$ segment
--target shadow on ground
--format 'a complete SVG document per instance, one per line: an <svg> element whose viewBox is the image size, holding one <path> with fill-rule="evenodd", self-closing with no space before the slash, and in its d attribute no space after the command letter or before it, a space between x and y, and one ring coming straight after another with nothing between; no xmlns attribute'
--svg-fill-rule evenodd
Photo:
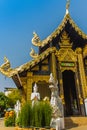
<svg viewBox="0 0 87 130"><path fill-rule="evenodd" d="M65 120L65 128L68 129L76 127L78 127L78 123L75 123L72 119L71 117L66 117Z"/></svg>

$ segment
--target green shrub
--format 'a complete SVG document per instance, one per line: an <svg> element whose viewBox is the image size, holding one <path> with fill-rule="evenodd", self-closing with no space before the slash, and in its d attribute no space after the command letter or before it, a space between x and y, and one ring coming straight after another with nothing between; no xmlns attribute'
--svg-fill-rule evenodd
<svg viewBox="0 0 87 130"><path fill-rule="evenodd" d="M21 111L19 115L19 125L22 127L29 127L31 124L32 117L31 104L27 103L25 103L21 110Z"/></svg>
<svg viewBox="0 0 87 130"><path fill-rule="evenodd" d="M32 126L39 127L43 126L42 125L43 115L43 105L40 101L39 103L34 105L32 108Z"/></svg>
<svg viewBox="0 0 87 130"><path fill-rule="evenodd" d="M23 106L19 115L18 122L21 127L31 127L29 126L39 127L50 126L51 117L52 113L52 109L49 103L47 102L38 102L40 103L36 104L32 107L30 103L25 103Z"/></svg>
<svg viewBox="0 0 87 130"><path fill-rule="evenodd" d="M32 109L32 126L39 127L51 126L50 125L50 124L52 113L52 108L49 102L39 102L39 103L34 105Z"/></svg>
<svg viewBox="0 0 87 130"><path fill-rule="evenodd" d="M15 126L15 117L16 119L15 112L13 111L9 111L11 112L6 112L5 117L5 126L8 126L6 127L11 126Z"/></svg>
<svg viewBox="0 0 87 130"><path fill-rule="evenodd" d="M45 102L44 105L43 109L44 119L44 125L46 126L50 126L50 124L52 113L52 107L50 106L51 105Z"/></svg>

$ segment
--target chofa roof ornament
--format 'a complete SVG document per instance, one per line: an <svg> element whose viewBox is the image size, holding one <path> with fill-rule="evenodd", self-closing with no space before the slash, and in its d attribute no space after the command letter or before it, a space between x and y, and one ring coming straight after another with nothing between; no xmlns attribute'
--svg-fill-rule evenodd
<svg viewBox="0 0 87 130"><path fill-rule="evenodd" d="M37 59L38 55L32 47L31 49L30 56L35 59L36 57Z"/></svg>
<svg viewBox="0 0 87 130"><path fill-rule="evenodd" d="M66 16L69 12L70 2L70 0L67 0L66 7Z"/></svg>
<svg viewBox="0 0 87 130"><path fill-rule="evenodd" d="M4 62L0 67L0 69L5 70L5 71L9 69L10 69L11 65L10 66L10 62L6 56L4 58Z"/></svg>
<svg viewBox="0 0 87 130"><path fill-rule="evenodd" d="M39 37L36 32L33 32L32 44L35 46L41 46L41 42Z"/></svg>

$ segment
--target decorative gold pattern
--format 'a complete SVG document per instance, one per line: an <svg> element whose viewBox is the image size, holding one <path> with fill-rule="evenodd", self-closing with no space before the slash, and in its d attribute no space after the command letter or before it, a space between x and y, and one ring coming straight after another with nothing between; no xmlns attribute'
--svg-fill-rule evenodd
<svg viewBox="0 0 87 130"><path fill-rule="evenodd" d="M33 31L33 36L32 41L33 45L37 46L41 46L41 42L39 36L34 32Z"/></svg>
<svg viewBox="0 0 87 130"><path fill-rule="evenodd" d="M5 71L10 69L11 65L10 67L10 61L6 58L8 57L4 57L4 61L5 63L1 65L0 69L6 70Z"/></svg>
<svg viewBox="0 0 87 130"><path fill-rule="evenodd" d="M33 58L37 58L38 56L39 55L35 53L34 49L31 48L30 56Z"/></svg>
<svg viewBox="0 0 87 130"><path fill-rule="evenodd" d="M84 59L87 55L87 43L83 50L83 57Z"/></svg>
<svg viewBox="0 0 87 130"><path fill-rule="evenodd" d="M81 48L77 48L76 50L77 56L78 54L78 58L79 70L80 76L82 87L83 94L83 98L86 98L87 94L87 89L86 82L86 78L85 74L83 61L82 56L82 49Z"/></svg>
<svg viewBox="0 0 87 130"><path fill-rule="evenodd" d="M60 36L60 41L62 42L59 43L60 47L68 47L69 48L70 47L71 49L72 45L70 41L70 37L68 37L68 35L66 31L65 30L62 34L61 38Z"/></svg>
<svg viewBox="0 0 87 130"><path fill-rule="evenodd" d="M60 95L61 100L62 98L62 103L65 104L64 95Z"/></svg>
<svg viewBox="0 0 87 130"><path fill-rule="evenodd" d="M71 49L72 45L72 43L70 43L70 38L69 38L67 33L64 31L62 34L61 38L59 39L61 39L59 45L60 43L60 50L58 51L56 51L56 56L58 57L58 61L62 63L63 62L68 64L71 63L75 64L73 63L77 61L77 57L75 52ZM68 68L70 68L69 66Z"/></svg>
<svg viewBox="0 0 87 130"><path fill-rule="evenodd" d="M84 104L83 103L83 99L80 94L79 97L80 105Z"/></svg>
<svg viewBox="0 0 87 130"><path fill-rule="evenodd" d="M57 76L56 67L56 58L54 53L52 53L51 56L51 71L54 77L55 81L57 80Z"/></svg>
<svg viewBox="0 0 87 130"><path fill-rule="evenodd" d="M64 48L66 49L63 48L61 49L57 52L56 50L56 55L58 58L58 60L62 62L62 61L67 62L65 61L72 62L76 62L77 61L77 57L75 52L71 49L67 48L68 49Z"/></svg>
<svg viewBox="0 0 87 130"><path fill-rule="evenodd" d="M61 67L61 72L64 72L66 70L71 70L73 72L77 71L76 70L76 68L74 67Z"/></svg>

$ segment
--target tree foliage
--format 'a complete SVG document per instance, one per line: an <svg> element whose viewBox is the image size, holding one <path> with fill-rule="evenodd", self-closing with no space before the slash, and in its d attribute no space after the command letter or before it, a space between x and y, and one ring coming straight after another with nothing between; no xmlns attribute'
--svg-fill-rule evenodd
<svg viewBox="0 0 87 130"><path fill-rule="evenodd" d="M3 114L4 113L4 109L7 109L8 107L9 98L5 96L6 95L2 92L0 92L0 113Z"/></svg>
<svg viewBox="0 0 87 130"><path fill-rule="evenodd" d="M21 100L21 95L19 90L18 89L14 89L9 95L8 93L8 97L10 100L10 105L13 106L15 105L17 100Z"/></svg>

